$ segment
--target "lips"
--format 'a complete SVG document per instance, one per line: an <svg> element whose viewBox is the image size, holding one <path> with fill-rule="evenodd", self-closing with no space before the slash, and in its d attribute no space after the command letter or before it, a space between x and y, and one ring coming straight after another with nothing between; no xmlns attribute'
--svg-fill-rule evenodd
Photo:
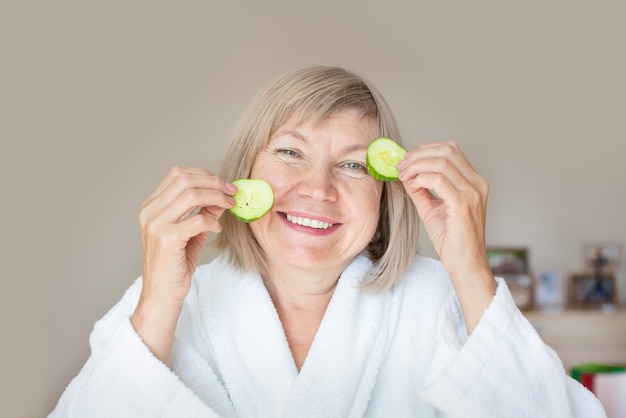
<svg viewBox="0 0 626 418"><path fill-rule="evenodd" d="M290 222L302 226L309 227L315 229L320 229L325 230L333 226L335 224L316 219L305 217L298 216L294 216L286 213L286 219Z"/></svg>

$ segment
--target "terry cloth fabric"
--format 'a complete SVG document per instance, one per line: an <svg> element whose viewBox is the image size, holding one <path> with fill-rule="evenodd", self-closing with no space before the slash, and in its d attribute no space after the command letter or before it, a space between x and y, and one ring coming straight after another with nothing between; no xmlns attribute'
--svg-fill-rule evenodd
<svg viewBox="0 0 626 418"><path fill-rule="evenodd" d="M70 383L50 417L338 417L539 417L604 417L602 407L594 396L565 373L557 356L541 339L517 309L504 282L499 279L497 293L471 336L467 336L460 308L445 270L438 261L419 257L399 286L379 296L360 291L359 285L372 264L365 256L359 256L342 274L301 371L296 368L280 320L260 277L238 271L221 259L197 269L178 324L170 369L156 359L141 341L129 319L137 303L142 283L138 279L118 304L97 323L91 337L92 354L78 376Z"/></svg>

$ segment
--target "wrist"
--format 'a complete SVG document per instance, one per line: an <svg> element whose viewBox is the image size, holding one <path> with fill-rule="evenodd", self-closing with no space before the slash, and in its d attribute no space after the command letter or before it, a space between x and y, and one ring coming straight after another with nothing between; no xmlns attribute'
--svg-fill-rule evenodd
<svg viewBox="0 0 626 418"><path fill-rule="evenodd" d="M154 355L165 364L169 364L174 338L176 327L182 308L182 301L178 301L169 299L142 295L140 298L137 306L131 317L131 323L142 340Z"/></svg>
<svg viewBox="0 0 626 418"><path fill-rule="evenodd" d="M478 271L469 271L462 275L451 276L452 283L464 316L467 330L469 335L473 331L485 311L493 299L495 295L497 287L497 283L490 269Z"/></svg>

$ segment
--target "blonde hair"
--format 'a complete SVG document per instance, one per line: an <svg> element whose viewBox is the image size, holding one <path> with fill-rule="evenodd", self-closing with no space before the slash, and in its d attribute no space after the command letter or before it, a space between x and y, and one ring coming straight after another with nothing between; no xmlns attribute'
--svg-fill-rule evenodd
<svg viewBox="0 0 626 418"><path fill-rule="evenodd" d="M370 118L377 122L379 136L390 137L402 144L401 137L391 110L379 92L365 80L353 73L342 68L317 66L306 68L284 74L262 89L252 101L242 116L226 154L220 174L226 180L231 181L237 178L249 178L256 155L267 145L270 137L289 120L320 122L336 111L349 108L358 110L364 118ZM399 182L386 182L381 197L378 227L366 250L375 266L362 287L375 292L381 292L390 288L401 279L416 255L417 246L418 218L414 205ZM239 269L258 273L266 278L267 270L262 250L255 239L248 225L226 212L222 218L223 230L213 241L211 245L218 250L226 251L230 262Z"/></svg>

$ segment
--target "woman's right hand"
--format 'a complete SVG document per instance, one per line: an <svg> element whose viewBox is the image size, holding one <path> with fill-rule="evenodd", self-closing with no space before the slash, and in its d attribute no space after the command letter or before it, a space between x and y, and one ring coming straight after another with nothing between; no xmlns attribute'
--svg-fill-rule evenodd
<svg viewBox="0 0 626 418"><path fill-rule="evenodd" d="M174 336L174 332L182 304L190 289L191 280L206 242L211 232L219 233L222 229L219 219L225 210L231 208L234 204L233 196L236 191L236 187L203 168L172 167L153 192L142 205L139 215L143 252L143 264L142 289L139 303L131 319L136 330L154 354L164 362L168 363Z"/></svg>

